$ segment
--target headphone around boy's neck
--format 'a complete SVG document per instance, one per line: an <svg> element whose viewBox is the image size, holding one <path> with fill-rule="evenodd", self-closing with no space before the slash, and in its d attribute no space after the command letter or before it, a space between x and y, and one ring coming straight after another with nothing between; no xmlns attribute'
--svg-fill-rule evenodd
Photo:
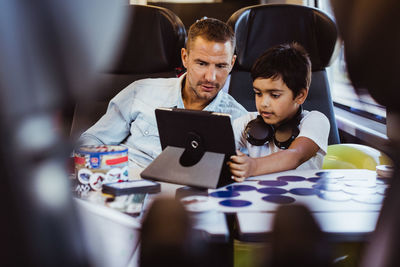
<svg viewBox="0 0 400 267"><path fill-rule="evenodd" d="M272 125L265 123L262 117L259 114L256 119L251 120L247 125L245 129L246 140L251 144L257 146L261 146L272 140L274 141L275 145L281 149L287 149L300 132L298 126L302 118L302 106L300 106L295 116L287 121L283 123L275 129Z"/></svg>

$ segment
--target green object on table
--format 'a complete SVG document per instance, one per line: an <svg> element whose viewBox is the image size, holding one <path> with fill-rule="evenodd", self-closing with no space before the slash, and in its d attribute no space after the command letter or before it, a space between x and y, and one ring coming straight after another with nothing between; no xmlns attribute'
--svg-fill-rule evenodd
<svg viewBox="0 0 400 267"><path fill-rule="evenodd" d="M337 144L333 145L329 145L326 156L325 155L322 169L363 169L376 170L376 165L391 165L391 161L387 155L376 149L365 145L355 144Z"/></svg>

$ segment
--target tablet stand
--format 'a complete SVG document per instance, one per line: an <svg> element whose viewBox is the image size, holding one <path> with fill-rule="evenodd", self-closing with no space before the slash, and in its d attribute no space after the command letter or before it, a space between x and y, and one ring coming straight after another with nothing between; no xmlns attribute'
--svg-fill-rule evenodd
<svg viewBox="0 0 400 267"><path fill-rule="evenodd" d="M140 174L143 178L184 185L203 188L217 188L233 182L233 181L230 177L230 173L225 160L226 154L204 151L204 146L200 136L192 132L187 135L186 148L167 146L157 158Z"/></svg>

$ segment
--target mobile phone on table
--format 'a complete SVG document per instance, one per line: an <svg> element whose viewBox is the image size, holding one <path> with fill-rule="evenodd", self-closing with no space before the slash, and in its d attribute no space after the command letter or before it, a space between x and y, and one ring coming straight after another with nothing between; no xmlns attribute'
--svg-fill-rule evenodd
<svg viewBox="0 0 400 267"><path fill-rule="evenodd" d="M107 194L111 194L115 196L124 195L126 195L138 193L156 193L160 192L160 185L159 183L147 180L131 180L127 181L119 182L103 184L102 188L102 192Z"/></svg>

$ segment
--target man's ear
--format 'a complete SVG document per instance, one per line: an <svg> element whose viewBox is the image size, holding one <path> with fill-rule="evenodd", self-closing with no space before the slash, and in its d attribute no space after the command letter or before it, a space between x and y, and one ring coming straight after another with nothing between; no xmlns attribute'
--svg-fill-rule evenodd
<svg viewBox="0 0 400 267"><path fill-rule="evenodd" d="M185 68L187 68L188 52L186 48L182 48L181 51L181 57L182 63Z"/></svg>
<svg viewBox="0 0 400 267"><path fill-rule="evenodd" d="M302 88L299 92L295 98L295 102L300 105L304 103L307 97L308 93L308 89L306 88Z"/></svg>
<svg viewBox="0 0 400 267"><path fill-rule="evenodd" d="M233 67L236 60L237 56L234 54L232 58L231 64L229 72L231 71Z"/></svg>

